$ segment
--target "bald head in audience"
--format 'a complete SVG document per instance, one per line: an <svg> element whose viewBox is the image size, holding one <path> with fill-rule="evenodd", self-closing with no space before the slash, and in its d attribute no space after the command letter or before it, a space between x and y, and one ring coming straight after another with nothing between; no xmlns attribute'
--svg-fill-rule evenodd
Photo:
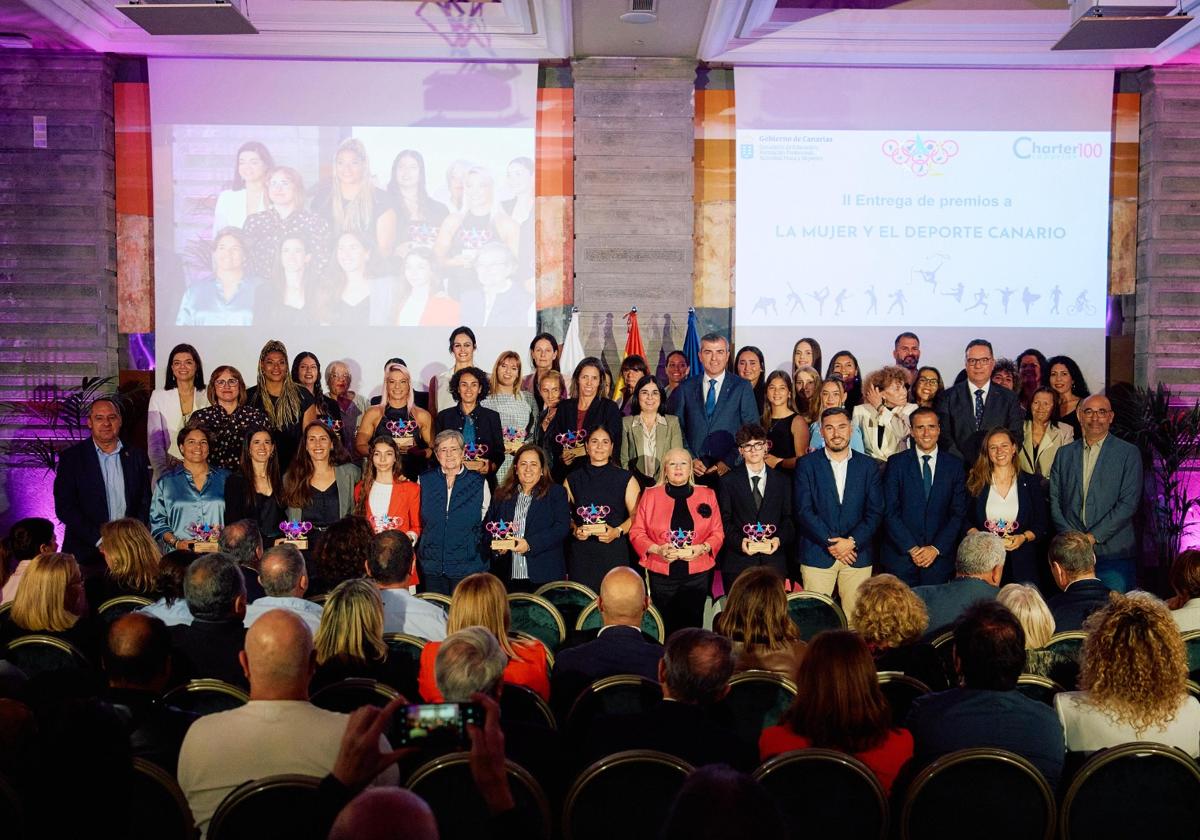
<svg viewBox="0 0 1200 840"><path fill-rule="evenodd" d="M306 564L302 554L294 545L284 544L269 549L262 557L259 578L265 595L275 597L291 597L304 598L309 583L306 571Z"/></svg>
<svg viewBox="0 0 1200 840"><path fill-rule="evenodd" d="M250 700L307 700L309 683L315 669L315 659L312 634L302 619L290 610L275 609L267 612L257 619L246 634L244 650L239 653L239 659L250 686Z"/></svg>
<svg viewBox="0 0 1200 840"><path fill-rule="evenodd" d="M435 818L429 806L417 795L405 788L371 788L356 797L340 812L330 831L329 840L394 840L399 837L408 840L438 840L439 835Z"/></svg>
<svg viewBox="0 0 1200 840"><path fill-rule="evenodd" d="M625 566L614 568L606 574L602 581L598 601L598 607L605 626L622 625L640 628L643 616L648 605L648 600L641 576L633 568Z"/></svg>
<svg viewBox="0 0 1200 840"><path fill-rule="evenodd" d="M142 613L132 612L117 618L110 626L106 635L102 659L109 685L115 688L130 688L162 693L168 682L170 674L171 648L170 634L161 619Z"/></svg>

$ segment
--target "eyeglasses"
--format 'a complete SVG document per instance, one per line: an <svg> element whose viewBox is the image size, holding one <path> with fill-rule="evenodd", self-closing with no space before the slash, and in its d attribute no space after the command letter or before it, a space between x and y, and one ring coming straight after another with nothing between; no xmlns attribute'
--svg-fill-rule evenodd
<svg viewBox="0 0 1200 840"><path fill-rule="evenodd" d="M1083 409L1078 412L1083 418L1097 417L1103 419L1115 413L1108 409Z"/></svg>
<svg viewBox="0 0 1200 840"><path fill-rule="evenodd" d="M441 455L447 455L451 454L460 453L463 451L462 449L457 447L445 448L444 447L436 450L436 454Z"/></svg>
<svg viewBox="0 0 1200 840"><path fill-rule="evenodd" d="M221 379L213 381L216 387L235 387L240 384L240 380L236 379Z"/></svg>
<svg viewBox="0 0 1200 840"><path fill-rule="evenodd" d="M989 356L990 357L967 358L965 362L969 365L979 366L987 364L993 361L993 357Z"/></svg>
<svg viewBox="0 0 1200 840"><path fill-rule="evenodd" d="M940 381L936 378L930 377L919 377L917 381L921 384L934 385L938 385Z"/></svg>
<svg viewBox="0 0 1200 840"><path fill-rule="evenodd" d="M744 444L739 447L742 451L757 452L765 450L768 444L763 441L756 441Z"/></svg>

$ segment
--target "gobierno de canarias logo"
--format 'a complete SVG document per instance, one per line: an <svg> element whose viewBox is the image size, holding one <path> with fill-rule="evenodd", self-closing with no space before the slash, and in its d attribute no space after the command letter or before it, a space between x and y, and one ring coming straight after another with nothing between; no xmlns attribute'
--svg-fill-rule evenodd
<svg viewBox="0 0 1200 840"><path fill-rule="evenodd" d="M949 139L941 140L925 138L919 135L905 140L887 139L882 145L882 151L892 162L909 170L918 177L924 177L935 173L959 152L959 145L955 140Z"/></svg>

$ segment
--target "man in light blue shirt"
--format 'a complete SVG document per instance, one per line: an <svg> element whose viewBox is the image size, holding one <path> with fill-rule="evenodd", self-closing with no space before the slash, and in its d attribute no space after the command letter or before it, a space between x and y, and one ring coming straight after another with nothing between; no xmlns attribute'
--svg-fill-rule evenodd
<svg viewBox="0 0 1200 840"><path fill-rule="evenodd" d="M309 584L304 557L296 547L285 543L267 550L262 557L259 575L259 580L266 594L249 605L246 609L244 624L248 629L260 616L273 609L285 609L298 615L315 635L322 617L323 607L304 598Z"/></svg>
<svg viewBox="0 0 1200 840"><path fill-rule="evenodd" d="M384 606L384 633L405 633L432 641L442 641L446 636L446 615L440 606L415 597L409 591L414 552L412 542L403 531L385 531L374 536L371 553L366 564L367 573L379 589Z"/></svg>

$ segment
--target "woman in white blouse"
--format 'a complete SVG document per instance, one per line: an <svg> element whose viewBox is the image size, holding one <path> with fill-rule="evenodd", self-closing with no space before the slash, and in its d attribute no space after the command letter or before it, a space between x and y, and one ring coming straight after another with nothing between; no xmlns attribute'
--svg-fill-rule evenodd
<svg viewBox="0 0 1200 840"><path fill-rule="evenodd" d="M1063 726L1067 751L1087 753L1134 741L1147 741L1177 747L1194 758L1200 756L1200 703L1187 692L1188 665L1184 643L1166 605L1148 593L1138 592L1113 596L1109 604L1092 615L1084 626L1089 633L1082 650L1081 691L1060 693L1055 697L1055 706Z"/></svg>
<svg viewBox="0 0 1200 840"><path fill-rule="evenodd" d="M228 227L242 228L249 216L266 209L267 175L274 167L274 160L265 145L256 141L249 141L239 147L236 158L232 188L224 190L217 197L212 229L214 237L220 231Z"/></svg>
<svg viewBox="0 0 1200 840"><path fill-rule="evenodd" d="M164 388L153 392L149 401L147 425L149 458L153 468L153 480L156 484L160 475L183 462L176 437L195 411L209 406L201 358L196 349L189 344L178 344L170 353Z"/></svg>
<svg viewBox="0 0 1200 840"><path fill-rule="evenodd" d="M888 366L869 374L865 381L863 389L863 402L853 409L853 424L861 430L866 454L880 461L885 461L891 456L908 448L911 429L909 418L918 405L909 401L907 372L899 366Z"/></svg>

